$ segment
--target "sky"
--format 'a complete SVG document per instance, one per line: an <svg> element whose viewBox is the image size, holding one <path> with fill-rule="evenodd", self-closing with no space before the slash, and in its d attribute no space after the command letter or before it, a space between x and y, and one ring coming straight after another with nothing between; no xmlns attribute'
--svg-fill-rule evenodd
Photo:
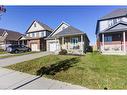
<svg viewBox="0 0 127 95"><path fill-rule="evenodd" d="M19 32L23 34L25 34L26 31L31 24L33 20L37 20L41 22L46 24L53 29L57 28L58 25L63 21L80 30L86 33L88 37L90 40L90 44L93 45L96 43L96 37L95 33L97 20L103 16L107 14L116 9L121 8L127 8L127 6L5 6L7 11L1 16L0 23L0 28L2 28L12 30Z"/></svg>

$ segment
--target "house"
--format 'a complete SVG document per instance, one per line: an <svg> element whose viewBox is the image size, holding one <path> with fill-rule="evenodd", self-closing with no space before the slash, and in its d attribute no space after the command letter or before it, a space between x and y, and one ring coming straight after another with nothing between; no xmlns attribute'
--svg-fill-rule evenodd
<svg viewBox="0 0 127 95"><path fill-rule="evenodd" d="M89 40L86 34L86 33L83 32L68 24L64 22L62 22L50 35L46 38L47 42L47 51L49 51L57 53L60 51L62 50L60 49L66 49L68 53L75 54L83 54L85 51L85 47L87 47L88 46L90 41Z"/></svg>
<svg viewBox="0 0 127 95"><path fill-rule="evenodd" d="M0 49L4 49L5 50L7 46L17 44L19 44L19 40L22 36L22 34L21 33L10 30L0 28Z"/></svg>
<svg viewBox="0 0 127 95"><path fill-rule="evenodd" d="M48 26L47 25L36 20L34 21L33 21L29 28L27 30L25 36L23 36L20 40L20 44L25 45L31 48L32 51L46 51L46 41L47 40L43 39L50 35L53 30Z"/></svg>
<svg viewBox="0 0 127 95"><path fill-rule="evenodd" d="M96 32L97 42L97 46L99 51L103 54L110 54L123 55L127 54L127 9L123 8L124 9L119 9L115 10L99 19L97 22Z"/></svg>

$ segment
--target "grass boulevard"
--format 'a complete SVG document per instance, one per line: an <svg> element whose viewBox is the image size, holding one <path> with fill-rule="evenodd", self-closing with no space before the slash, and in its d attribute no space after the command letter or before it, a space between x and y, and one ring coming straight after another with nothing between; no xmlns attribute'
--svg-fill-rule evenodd
<svg viewBox="0 0 127 95"><path fill-rule="evenodd" d="M36 75L44 76L49 78L54 79L79 85L89 88L94 89L105 89L103 88L112 89L127 89L127 56L120 56L102 55L96 52L92 53L87 53L86 55L82 56L63 55L50 55L32 60L19 63L6 67L7 68L31 74Z"/></svg>

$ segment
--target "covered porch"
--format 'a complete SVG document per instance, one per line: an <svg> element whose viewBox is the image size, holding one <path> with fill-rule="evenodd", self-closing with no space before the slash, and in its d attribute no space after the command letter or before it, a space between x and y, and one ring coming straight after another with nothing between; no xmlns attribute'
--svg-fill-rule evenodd
<svg viewBox="0 0 127 95"><path fill-rule="evenodd" d="M66 49L68 53L75 54L83 54L84 52L84 36L82 35L73 35L71 36L67 36L61 37L59 38L60 46L61 49Z"/></svg>
<svg viewBox="0 0 127 95"><path fill-rule="evenodd" d="M84 35L65 35L67 36L63 35L65 36L55 36L51 39L48 39L47 42L47 51L55 52L57 54L63 49L68 50L66 51L70 54L83 54L84 52Z"/></svg>
<svg viewBox="0 0 127 95"><path fill-rule="evenodd" d="M100 51L105 54L105 53L108 54L121 54L122 55L127 54L127 31L121 31L117 32L111 32L105 33L107 32L103 33L102 33L98 36L100 36Z"/></svg>

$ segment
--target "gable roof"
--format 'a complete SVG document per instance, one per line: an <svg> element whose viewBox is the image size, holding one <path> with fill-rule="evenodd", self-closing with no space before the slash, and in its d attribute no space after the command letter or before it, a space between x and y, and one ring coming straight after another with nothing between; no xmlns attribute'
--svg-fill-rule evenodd
<svg viewBox="0 0 127 95"><path fill-rule="evenodd" d="M63 22L53 31L55 32L51 32L53 33L49 35L46 39L54 39L56 37L60 37L70 35L76 35L85 34L85 33L74 27L69 25L70 24L68 24L64 22ZM55 33L57 30L58 29L60 28L63 23L64 25L64 23L68 25L69 26L58 33L54 35L52 34Z"/></svg>
<svg viewBox="0 0 127 95"><path fill-rule="evenodd" d="M10 30L0 28L0 33L1 35L3 31L3 33L7 32L7 35L6 40L13 40L15 41L20 40L18 39L24 35L22 34L21 33Z"/></svg>
<svg viewBox="0 0 127 95"><path fill-rule="evenodd" d="M71 26L67 27L66 29L64 29L55 35L54 36L60 37L61 36L72 35L85 34L84 32L80 31L80 30L75 28Z"/></svg>
<svg viewBox="0 0 127 95"><path fill-rule="evenodd" d="M26 33L28 31L33 24L35 22L36 22L46 30L53 32L52 31L54 30L52 29L47 25L39 21L36 20L35 19L27 30ZM33 32L34 32L34 31L33 30Z"/></svg>
<svg viewBox="0 0 127 95"><path fill-rule="evenodd" d="M65 22L62 21L62 22L51 34L46 38L50 38L60 27L64 24L68 25L66 26L71 26Z"/></svg>
<svg viewBox="0 0 127 95"><path fill-rule="evenodd" d="M106 15L99 19L102 20L113 18L125 16L127 16L127 8L122 8L115 10L110 13Z"/></svg>
<svg viewBox="0 0 127 95"><path fill-rule="evenodd" d="M121 21L120 22L102 31L100 33L113 32L123 31L127 30L127 22Z"/></svg>

